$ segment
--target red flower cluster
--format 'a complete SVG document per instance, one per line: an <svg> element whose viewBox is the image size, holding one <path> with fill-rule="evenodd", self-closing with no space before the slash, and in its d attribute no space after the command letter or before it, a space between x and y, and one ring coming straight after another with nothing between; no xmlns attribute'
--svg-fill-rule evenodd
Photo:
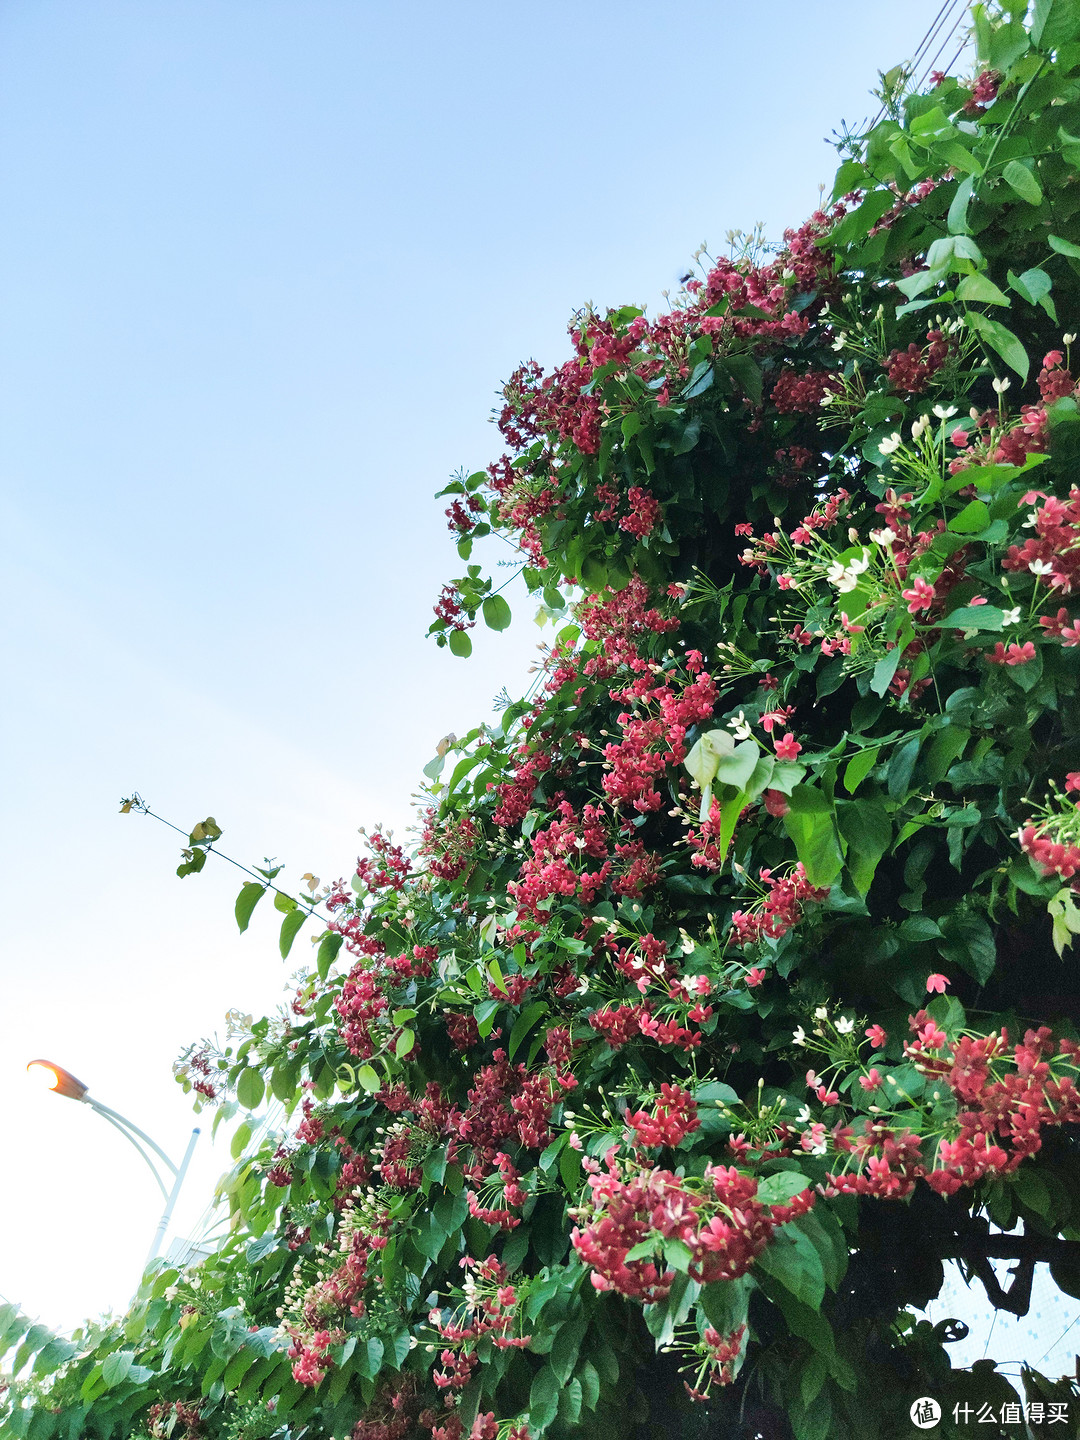
<svg viewBox="0 0 1080 1440"><path fill-rule="evenodd" d="M331 1364L328 1353L334 1338L329 1331L323 1330L315 1333L305 1342L296 1338L287 1353L294 1362L292 1368L293 1378L300 1384L314 1388L320 1384Z"/></svg>
<svg viewBox="0 0 1080 1440"><path fill-rule="evenodd" d="M371 854L370 858L358 858L355 874L374 892L389 888L400 892L411 871L411 864L402 846L394 845L381 829L375 829L366 839Z"/></svg>
<svg viewBox="0 0 1080 1440"><path fill-rule="evenodd" d="M1045 876L1056 874L1064 880L1072 881L1080 870L1080 845L1074 835L1057 836L1051 822L1043 821L1038 825L1028 824L1021 828L1018 837L1021 847L1039 866ZM1071 822L1075 829L1074 817L1063 817Z"/></svg>
<svg viewBox="0 0 1080 1440"><path fill-rule="evenodd" d="M578 613L583 635L603 647L584 664L584 673L591 677L606 678L614 674L619 667L639 660L639 644L651 634L662 634L678 629L679 621L675 618L666 618L649 605L649 588L637 575L621 590L589 595L580 605Z"/></svg>
<svg viewBox="0 0 1080 1440"><path fill-rule="evenodd" d="M678 765L687 757L686 734L690 727L711 717L717 698L716 685L707 672L699 669L692 679L680 685L675 675L655 684L651 668L638 661L639 675L626 690L611 693L614 700L637 708L620 713L618 720L624 738L606 745L604 753L607 769L601 781L605 794L614 806L628 805L643 815L659 809L664 801L656 784L669 765Z"/></svg>
<svg viewBox="0 0 1080 1440"><path fill-rule="evenodd" d="M821 901L827 898L829 889L810 885L803 866L800 861L787 875L774 876L772 870L764 869L759 872L759 879L767 888L767 894L748 913L737 909L732 917L735 944L744 947L765 938L778 939L795 926L802 917L804 905L808 902Z"/></svg>
<svg viewBox="0 0 1080 1440"><path fill-rule="evenodd" d="M774 383L771 396L772 402L780 413L799 413L811 415L817 414L825 396L835 391L840 380L832 371L812 370L800 374L792 368L783 368Z"/></svg>
<svg viewBox="0 0 1080 1440"><path fill-rule="evenodd" d="M437 620L443 621L448 628L463 631L473 627L476 622L469 619L463 607L461 593L455 585L446 583L443 587L438 600L433 609Z"/></svg>
<svg viewBox="0 0 1080 1440"><path fill-rule="evenodd" d="M678 1240L690 1250L688 1274L700 1284L735 1279L746 1273L755 1258L765 1249L776 1226L811 1208L813 1193L805 1191L785 1207L772 1207L757 1200L757 1180L732 1168L707 1166L702 1190L689 1189L685 1180L666 1170L630 1170L625 1179L613 1151L608 1152L605 1171L592 1161L589 1206L578 1214L589 1222L572 1231L573 1246L592 1271L591 1282L597 1290L612 1290L649 1304L666 1298L676 1271L660 1271L652 1259L628 1259L629 1252L644 1242Z"/></svg>
<svg viewBox="0 0 1080 1440"><path fill-rule="evenodd" d="M468 813L440 818L434 807L429 807L424 816L424 826L418 851L420 856L427 859L427 867L430 875L445 881L455 881L473 862L478 836L474 821Z"/></svg>
<svg viewBox="0 0 1080 1440"><path fill-rule="evenodd" d="M913 343L903 351L895 349L890 352L885 362L885 368L891 385L897 393L910 395L920 393L925 389L928 381L946 362L952 348L951 342L940 329L932 329L927 332L925 344L921 347Z"/></svg>
<svg viewBox="0 0 1080 1440"><path fill-rule="evenodd" d="M1070 595L1080 588L1080 487L1072 486L1067 501L1039 494L1044 503L1033 510L1031 519L1035 533L1021 545L1011 546L1002 562L1003 568L1012 572L1031 571L1063 595ZM1051 634L1056 632L1053 624L1043 627ZM1076 644L1077 640L1066 637L1066 643Z"/></svg>
<svg viewBox="0 0 1080 1440"><path fill-rule="evenodd" d="M626 1122L634 1131L634 1144L641 1146L676 1146L687 1136L700 1128L696 1103L690 1093L679 1086L663 1083L660 1096L651 1115L641 1111L626 1113Z"/></svg>

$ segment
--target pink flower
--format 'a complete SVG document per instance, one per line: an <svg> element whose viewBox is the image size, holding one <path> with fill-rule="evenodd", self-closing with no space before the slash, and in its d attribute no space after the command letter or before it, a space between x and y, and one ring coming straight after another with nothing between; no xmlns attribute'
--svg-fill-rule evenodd
<svg viewBox="0 0 1080 1440"><path fill-rule="evenodd" d="M1070 772L1066 775L1065 786L1066 791L1080 791L1080 771Z"/></svg>
<svg viewBox="0 0 1080 1440"><path fill-rule="evenodd" d="M759 987L766 977L767 972L763 969L759 968L751 968L745 977L746 983L750 988Z"/></svg>
<svg viewBox="0 0 1080 1440"><path fill-rule="evenodd" d="M874 1024L866 1029L865 1033L874 1048L883 1048L887 1042L888 1036L886 1031L878 1024Z"/></svg>
<svg viewBox="0 0 1080 1440"><path fill-rule="evenodd" d="M926 987L927 993L936 993L943 994L949 983L948 978L944 975L939 973L935 973L928 976L926 983Z"/></svg>
<svg viewBox="0 0 1080 1440"><path fill-rule="evenodd" d="M877 1089L881 1086L883 1079L881 1074L875 1066L869 1072L867 1076L859 1077L859 1084L865 1091L870 1092Z"/></svg>
<svg viewBox="0 0 1080 1440"><path fill-rule="evenodd" d="M935 598L934 586L930 584L921 577L916 577L913 582L912 588L902 591L902 598L908 601L908 610L910 614L915 615L920 611L929 609Z"/></svg>
<svg viewBox="0 0 1080 1440"><path fill-rule="evenodd" d="M1070 626L1063 626L1061 633L1062 643L1066 648L1080 646L1080 621Z"/></svg>
<svg viewBox="0 0 1080 1440"><path fill-rule="evenodd" d="M780 791L772 788L765 790L763 798L766 811L769 815L780 818L787 814L790 808L786 796Z"/></svg>
<svg viewBox="0 0 1080 1440"><path fill-rule="evenodd" d="M794 707L780 707L775 710L763 714L760 719L760 723L767 734L772 734L777 725L785 725L788 720L794 713Z"/></svg>
<svg viewBox="0 0 1080 1440"><path fill-rule="evenodd" d="M993 652L986 655L988 663L1000 665L1016 666L1028 663L1036 658L1036 650L1033 642L1029 641L1022 645L1015 643L1010 644L1007 649L1002 642L997 642ZM1080 643L1080 635L1077 640L1070 643Z"/></svg>
<svg viewBox="0 0 1080 1440"><path fill-rule="evenodd" d="M777 758L781 760L795 760L803 748L790 733L783 735L779 740L774 739L774 747Z"/></svg>

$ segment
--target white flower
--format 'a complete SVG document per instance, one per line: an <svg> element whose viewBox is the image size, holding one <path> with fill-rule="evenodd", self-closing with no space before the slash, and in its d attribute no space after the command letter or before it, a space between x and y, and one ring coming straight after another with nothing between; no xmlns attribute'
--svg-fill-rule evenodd
<svg viewBox="0 0 1080 1440"><path fill-rule="evenodd" d="M806 1033L802 1026L798 1026L793 1033L793 1040L796 1045L801 1046L805 1045L806 1039Z"/></svg>
<svg viewBox="0 0 1080 1440"><path fill-rule="evenodd" d="M584 976L576 988L576 993L583 995L587 993L590 987L589 977Z"/></svg>
<svg viewBox="0 0 1080 1440"><path fill-rule="evenodd" d="M829 567L826 573L827 580L841 593L847 593L855 589L858 584L859 576L869 568L869 552L864 550L862 558L853 559L845 566L839 561L834 561Z"/></svg>
<svg viewBox="0 0 1080 1440"><path fill-rule="evenodd" d="M1021 611L1021 606L1015 606L1002 612L1002 622L1003 626L1014 625L1020 623Z"/></svg>
<svg viewBox="0 0 1080 1440"><path fill-rule="evenodd" d="M1011 386L1011 380L1007 377L999 379L995 378L992 383L994 391L999 395L1004 394Z"/></svg>
<svg viewBox="0 0 1080 1440"><path fill-rule="evenodd" d="M897 538L895 533L890 527L886 526L878 530L874 530L870 531L870 537L872 541L882 547L886 547L892 544Z"/></svg>
<svg viewBox="0 0 1080 1440"><path fill-rule="evenodd" d="M1062 338L1065 345L1070 346L1077 338L1075 333L1065 333Z"/></svg>
<svg viewBox="0 0 1080 1440"><path fill-rule="evenodd" d="M912 424L912 440L918 440L930 424L930 420L929 416L924 414Z"/></svg>
<svg viewBox="0 0 1080 1440"><path fill-rule="evenodd" d="M1038 524L1039 518L1037 511L1033 510L1029 513L1027 520L1023 521L1023 528L1036 528Z"/></svg>
<svg viewBox="0 0 1080 1440"><path fill-rule="evenodd" d="M807 1123L810 1119L810 1111L809 1106L804 1106L799 1112L796 1117L796 1123Z"/></svg>
<svg viewBox="0 0 1080 1440"><path fill-rule="evenodd" d="M828 1011L826 1006L823 1005L816 1008L813 1013L813 1018L817 1020L824 1020L828 1018Z"/></svg>
<svg viewBox="0 0 1080 1440"><path fill-rule="evenodd" d="M843 1035L850 1034L854 1028L854 1019L849 1017L840 1017L836 1022L836 1029L839 1034Z"/></svg>
<svg viewBox="0 0 1080 1440"><path fill-rule="evenodd" d="M1031 573L1037 576L1049 575L1053 573L1053 566L1044 560L1038 559L1029 562L1028 568Z"/></svg>
<svg viewBox="0 0 1080 1440"><path fill-rule="evenodd" d="M733 731L737 739L744 740L751 738L752 732L751 727L745 718L744 712L740 710L737 716L728 721L728 728Z"/></svg>
<svg viewBox="0 0 1080 1440"><path fill-rule="evenodd" d="M832 344L832 349L837 352L841 351L845 346L847 342L847 335L841 331Z"/></svg>
<svg viewBox="0 0 1080 1440"><path fill-rule="evenodd" d="M878 442L878 448L881 454L886 455L890 455L900 448L903 439L898 431Z"/></svg>
<svg viewBox="0 0 1080 1440"><path fill-rule="evenodd" d="M938 419L945 420L950 418L958 413L957 407L953 406L945 407L936 404L933 408L933 413Z"/></svg>

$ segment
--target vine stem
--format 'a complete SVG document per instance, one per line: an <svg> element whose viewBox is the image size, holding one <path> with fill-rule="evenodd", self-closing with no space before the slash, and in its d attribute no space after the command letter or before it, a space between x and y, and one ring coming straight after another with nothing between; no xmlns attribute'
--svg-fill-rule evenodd
<svg viewBox="0 0 1080 1440"><path fill-rule="evenodd" d="M296 897L282 890L258 872L244 865L222 851L214 849L212 840L206 846L205 853L215 855L229 863L251 877L255 882L287 899L295 901L306 908L309 915L317 914L317 905L305 900L301 896L298 902ZM136 792L131 802L122 802L137 812L153 818L182 836L190 842L190 833L154 812L141 799Z"/></svg>

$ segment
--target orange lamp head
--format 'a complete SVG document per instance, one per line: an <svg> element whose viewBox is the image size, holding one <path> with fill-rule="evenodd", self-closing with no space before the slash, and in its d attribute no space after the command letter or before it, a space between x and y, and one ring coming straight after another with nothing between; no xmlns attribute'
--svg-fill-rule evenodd
<svg viewBox="0 0 1080 1440"><path fill-rule="evenodd" d="M36 1059L27 1064L27 1072L36 1081L44 1087L52 1090L68 1098L80 1100L88 1093L88 1087L68 1071L53 1062L42 1059Z"/></svg>

